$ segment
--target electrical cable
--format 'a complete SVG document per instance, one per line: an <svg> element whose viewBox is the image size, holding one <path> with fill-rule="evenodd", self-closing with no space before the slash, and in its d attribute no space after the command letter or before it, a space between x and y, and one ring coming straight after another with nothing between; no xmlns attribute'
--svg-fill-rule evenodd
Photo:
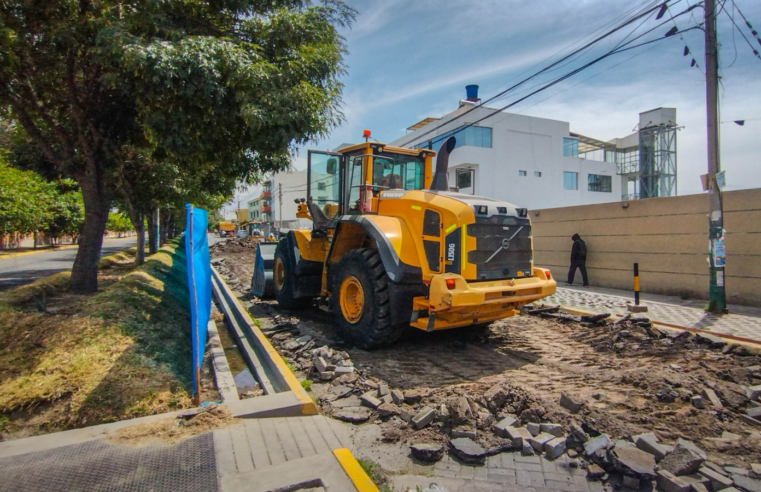
<svg viewBox="0 0 761 492"><path fill-rule="evenodd" d="M452 119L444 123L449 124L454 121L463 117L473 111L479 108L525 83L538 76L575 55L627 26L648 15L654 11L660 8L660 5L650 8L625 21L624 23L596 38L585 45L566 56L524 79L494 96L476 105ZM442 124L400 145L403 147L435 131L442 126ZM681 1L677 0L675 4Z"/></svg>
<svg viewBox="0 0 761 492"><path fill-rule="evenodd" d="M753 35L755 36L760 45L761 45L761 38L758 33L753 27L750 23L736 4L734 0L732 0L733 5L735 9L736 9L743 19Z"/></svg>
<svg viewBox="0 0 761 492"><path fill-rule="evenodd" d="M752 51L757 58L761 61L761 55L758 50L754 48L752 44L743 32L739 26L731 16L728 16L738 31L749 46ZM738 12L742 14L738 8ZM733 4L736 5L733 0ZM744 16L743 17L745 20ZM746 22L747 24L747 19ZM751 31L754 32L756 31Z"/></svg>

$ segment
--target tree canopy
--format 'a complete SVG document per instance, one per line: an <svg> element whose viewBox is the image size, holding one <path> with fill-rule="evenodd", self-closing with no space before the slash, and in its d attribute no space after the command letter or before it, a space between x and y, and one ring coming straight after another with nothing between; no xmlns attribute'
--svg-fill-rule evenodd
<svg viewBox="0 0 761 492"><path fill-rule="evenodd" d="M97 263L109 210L116 198L135 209L145 208L146 202L231 195L236 180L255 181L261 173L285 169L296 146L324 136L341 121L340 100L345 49L337 28L353 21L354 11L338 0L328 0L319 4L296 0L214 0L104 0L100 1L48 0L44 2L9 0L0 3L0 114L22 129L36 152L15 153L17 164L39 170L43 174L74 178L82 190L85 213L80 246L70 281L73 291L94 291L97 287Z"/></svg>

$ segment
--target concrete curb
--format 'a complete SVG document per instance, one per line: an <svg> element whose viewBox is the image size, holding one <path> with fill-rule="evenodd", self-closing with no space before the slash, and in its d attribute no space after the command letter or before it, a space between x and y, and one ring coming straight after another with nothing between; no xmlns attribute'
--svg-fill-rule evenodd
<svg viewBox="0 0 761 492"><path fill-rule="evenodd" d="M351 453L349 449L345 448L333 449L333 454L339 462L341 466L352 481L354 485L359 492L376 492L379 490L375 485L370 478Z"/></svg>
<svg viewBox="0 0 761 492"><path fill-rule="evenodd" d="M7 259L15 258L25 256L44 253L52 252L70 249L78 248L78 245L69 245L53 248L48 248L39 250L29 251L18 253L14 253L6 255L0 255L0 261Z"/></svg>
<svg viewBox="0 0 761 492"><path fill-rule="evenodd" d="M239 394L224 351L215 322L210 319L207 326L208 334L208 342L211 348L210 353L211 362L213 367L216 385L218 391L223 402L227 403L240 400Z"/></svg>
<svg viewBox="0 0 761 492"><path fill-rule="evenodd" d="M273 372L277 380L271 382L280 386L279 391L291 391L300 402L303 415L313 415L318 413L316 405L308 395L292 371L286 366L285 362L263 333L254 323L249 314L215 268L211 266L213 280L218 283L226 299L222 299L234 312L227 316L234 317L236 321L242 321L242 329L247 332L246 339L252 343L257 355L261 358L261 363Z"/></svg>

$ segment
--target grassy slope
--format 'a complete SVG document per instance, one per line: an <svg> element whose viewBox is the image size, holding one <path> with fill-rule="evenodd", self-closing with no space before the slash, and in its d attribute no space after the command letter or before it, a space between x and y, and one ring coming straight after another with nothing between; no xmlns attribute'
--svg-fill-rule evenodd
<svg viewBox="0 0 761 492"><path fill-rule="evenodd" d="M168 245L137 268L93 296L77 297L56 314L38 312L33 297L45 292L53 305L58 297L66 297L67 271L0 294L0 422L6 421L6 431L16 435L27 435L153 414L191 406L190 396L191 355L185 260L184 251L176 246ZM117 254L101 262L101 268L117 267L130 261L129 255Z"/></svg>

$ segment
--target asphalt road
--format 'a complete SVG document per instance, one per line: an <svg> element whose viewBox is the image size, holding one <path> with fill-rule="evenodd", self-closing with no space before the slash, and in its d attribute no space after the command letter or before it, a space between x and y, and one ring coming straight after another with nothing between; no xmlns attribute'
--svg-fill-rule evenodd
<svg viewBox="0 0 761 492"><path fill-rule="evenodd" d="M0 290L29 283L39 278L63 271L71 269L78 250L74 248L34 254L12 258L0 259ZM126 238L105 239L101 253L102 257L136 245L135 236Z"/></svg>

